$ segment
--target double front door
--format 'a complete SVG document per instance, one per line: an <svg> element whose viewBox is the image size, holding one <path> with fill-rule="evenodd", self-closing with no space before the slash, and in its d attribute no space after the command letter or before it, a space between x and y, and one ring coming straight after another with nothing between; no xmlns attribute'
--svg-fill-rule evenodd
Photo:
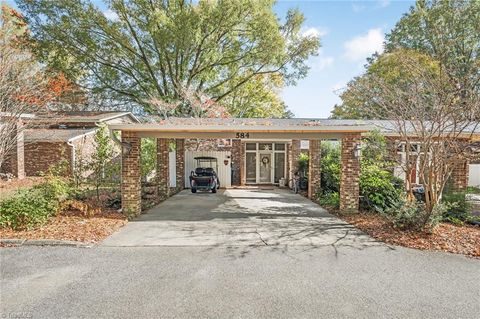
<svg viewBox="0 0 480 319"><path fill-rule="evenodd" d="M269 149L269 150L258 149L258 145L254 150L252 145L251 149L246 151L246 181L251 184L255 183L260 184L271 184L278 183L280 178L285 177L285 157L284 144L282 144L282 150ZM277 149L280 148L277 143Z"/></svg>

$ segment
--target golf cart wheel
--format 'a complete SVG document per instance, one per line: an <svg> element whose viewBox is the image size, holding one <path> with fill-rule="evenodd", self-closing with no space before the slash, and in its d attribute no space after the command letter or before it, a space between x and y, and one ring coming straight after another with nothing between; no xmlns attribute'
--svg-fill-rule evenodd
<svg viewBox="0 0 480 319"><path fill-rule="evenodd" d="M212 189L212 193L217 193L217 186L215 185Z"/></svg>
<svg viewBox="0 0 480 319"><path fill-rule="evenodd" d="M191 190L192 193L196 193L197 191L197 189L192 187Z"/></svg>

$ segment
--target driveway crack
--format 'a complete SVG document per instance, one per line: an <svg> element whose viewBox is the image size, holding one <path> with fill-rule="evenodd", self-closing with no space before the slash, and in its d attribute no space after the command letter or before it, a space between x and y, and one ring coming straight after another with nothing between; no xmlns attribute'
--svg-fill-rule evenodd
<svg viewBox="0 0 480 319"><path fill-rule="evenodd" d="M257 234L262 242L267 246L269 246L267 242L263 239L261 235L258 231L259 230L255 229L256 234Z"/></svg>

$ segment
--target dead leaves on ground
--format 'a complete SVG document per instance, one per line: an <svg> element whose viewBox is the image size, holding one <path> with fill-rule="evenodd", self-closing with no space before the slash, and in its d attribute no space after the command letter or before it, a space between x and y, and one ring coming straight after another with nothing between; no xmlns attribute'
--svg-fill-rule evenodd
<svg viewBox="0 0 480 319"><path fill-rule="evenodd" d="M390 244L425 250L437 250L466 255L480 258L480 227L472 226L457 226L446 223L442 223L431 232L421 231L403 231L395 228L385 219L377 214L367 213L360 214L341 216L344 220L360 229L376 239L383 241Z"/></svg>

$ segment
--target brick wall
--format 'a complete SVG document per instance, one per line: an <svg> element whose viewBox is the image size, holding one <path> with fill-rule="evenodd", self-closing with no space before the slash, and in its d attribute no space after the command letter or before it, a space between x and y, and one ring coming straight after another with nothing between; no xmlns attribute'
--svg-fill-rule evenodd
<svg viewBox="0 0 480 319"><path fill-rule="evenodd" d="M50 167L57 164L62 160L66 160L69 164L71 170L71 147L65 142L38 142L34 143L26 143L24 152L25 156L25 172L27 176L39 176L43 171L43 173L47 172Z"/></svg>
<svg viewBox="0 0 480 319"><path fill-rule="evenodd" d="M340 210L346 212L354 212L358 211L359 205L359 186L360 164L360 159L355 157L355 150L361 141L361 136L358 134L345 134L341 142L341 166L340 189Z"/></svg>
<svg viewBox="0 0 480 319"><path fill-rule="evenodd" d="M141 189L140 156L141 146L140 139L135 132L122 132L122 142L129 143L131 147L128 154L122 154L122 180L121 184L122 196L122 208L124 215L131 217L138 216L141 212Z"/></svg>
<svg viewBox="0 0 480 319"><path fill-rule="evenodd" d="M241 160L242 153L241 146L242 148L241 140L237 139L234 139L233 141L232 139L231 158L232 179L231 182L232 186L240 186L241 184L241 178L240 174L242 159Z"/></svg>
<svg viewBox="0 0 480 319"><path fill-rule="evenodd" d="M308 196L310 199L314 199L316 194L320 192L321 188L321 148L320 150L321 140L310 140L309 145L309 171Z"/></svg>
<svg viewBox="0 0 480 319"><path fill-rule="evenodd" d="M298 159L299 159L301 152L301 141L299 140L292 140L292 142L290 148L290 166L291 176L292 178L294 173L299 171Z"/></svg>
<svg viewBox="0 0 480 319"><path fill-rule="evenodd" d="M456 162L450 178L451 187L453 191L464 191L468 187L469 171L469 164L467 160L461 160L457 162Z"/></svg>
<svg viewBox="0 0 480 319"><path fill-rule="evenodd" d="M184 172L185 168L185 140L183 139L176 139L175 144L176 142L176 183L177 191L180 191L184 189L185 185L185 176Z"/></svg>
<svg viewBox="0 0 480 319"><path fill-rule="evenodd" d="M169 148L170 140L163 138L157 138L157 170L156 175L158 186L158 194L160 200L164 200L170 196L169 170Z"/></svg>

